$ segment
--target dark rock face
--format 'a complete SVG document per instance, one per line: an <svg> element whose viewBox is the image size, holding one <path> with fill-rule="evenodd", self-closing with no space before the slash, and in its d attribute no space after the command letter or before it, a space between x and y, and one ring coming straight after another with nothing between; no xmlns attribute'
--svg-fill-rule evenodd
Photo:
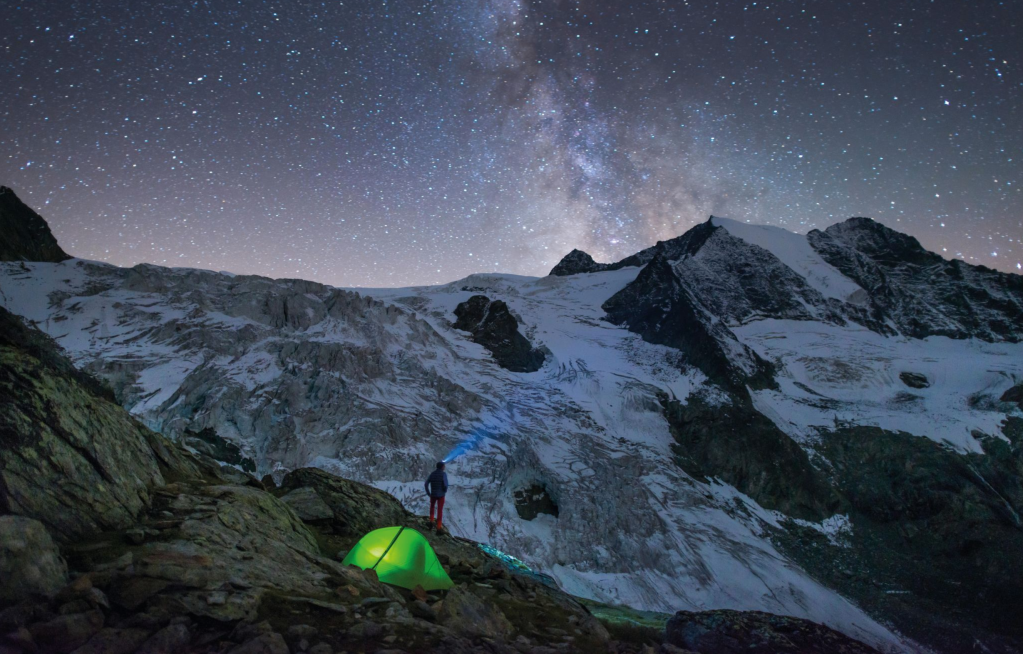
<svg viewBox="0 0 1023 654"><path fill-rule="evenodd" d="M514 627L496 605L485 599L481 600L456 587L448 592L438 613L438 620L443 624L462 631L493 639L507 638L513 631Z"/></svg>
<svg viewBox="0 0 1023 654"><path fill-rule="evenodd" d="M680 349L689 363L703 371L714 383L733 390L748 384L771 384L771 367L736 340L729 329L760 319L817 320L841 326L851 321L883 334L901 333L917 339L932 335L1016 342L1023 339L1023 277L948 260L923 249L915 239L884 227L868 218L855 218L808 235L808 243L827 262L865 289L867 296L845 301L825 297L789 266L767 250L731 235L728 230L714 225L714 217L677 238L663 242L630 258L633 265L646 265L636 279L604 304L609 320L642 335L644 340ZM596 264L587 254L574 250L551 274L570 274L617 269L628 260L614 264Z"/></svg>
<svg viewBox="0 0 1023 654"><path fill-rule="evenodd" d="M877 650L820 624L801 619L758 612L743 612L728 610L698 612L677 612L666 624L665 640L668 644L697 652L711 654L780 654L790 652L794 654L877 654Z"/></svg>
<svg viewBox="0 0 1023 654"><path fill-rule="evenodd" d="M690 397L686 405L663 396L662 404L673 435L678 444L675 450L677 463L695 478L719 477L754 499L764 507L777 510L794 517L815 521L819 521L834 514L841 506L840 500L821 473L815 468L802 448L750 405L738 401L724 406L713 406L697 397Z"/></svg>
<svg viewBox="0 0 1023 654"><path fill-rule="evenodd" d="M60 262L71 258L59 246L44 219L22 202L10 188L0 185L0 261L37 261Z"/></svg>
<svg viewBox="0 0 1023 654"><path fill-rule="evenodd" d="M826 261L867 291L874 315L880 320L894 323L901 333L914 338L941 335L953 338L978 338L982 340L1019 342L1023 337L1023 277L943 258L924 249L916 239L890 229L868 218L852 218L821 231L813 230L807 236L809 243Z"/></svg>
<svg viewBox="0 0 1023 654"><path fill-rule="evenodd" d="M518 322L510 312L506 303L500 300L492 301L484 295L477 295L458 305L455 310L457 320L453 326L457 329L470 332L473 341L484 346L492 354L499 365L514 372L534 372L542 367L545 357L541 350L533 348L531 344L518 330Z"/></svg>
<svg viewBox="0 0 1023 654"><path fill-rule="evenodd" d="M1012 402L1017 404L1023 410L1023 384L1017 384L1008 390L1000 397L1000 401L1005 402Z"/></svg>
<svg viewBox="0 0 1023 654"><path fill-rule="evenodd" d="M533 520L541 514L545 514L559 517L559 507L549 493L545 485L538 483L534 483L528 487L515 491L513 495L516 509L519 517L525 520Z"/></svg>
<svg viewBox="0 0 1023 654"><path fill-rule="evenodd" d="M1023 611L1023 581L1013 572L1023 558L1023 449L1023 418L1011 418L1003 429L1012 442L982 436L985 454L961 455L929 439L867 427L847 427L823 434L818 450L828 463L852 526L841 546L800 529L778 540L785 550L817 577L877 615L886 615L904 634L939 651L968 651L978 638L989 647L1020 642L1023 630L1017 621L1005 618Z"/></svg>
<svg viewBox="0 0 1023 654"><path fill-rule="evenodd" d="M925 375L919 373L909 372L901 372L899 376L900 380L908 387L918 389L928 388L930 383Z"/></svg>
<svg viewBox="0 0 1023 654"><path fill-rule="evenodd" d="M714 225L712 216L710 221L694 228L686 235L663 243L662 256L673 264L674 273L710 313L730 326L736 326L765 317L796 320L822 320L839 324L845 323L836 301L825 298L799 275L769 251L734 236L728 230Z"/></svg>
<svg viewBox="0 0 1023 654"><path fill-rule="evenodd" d="M686 283L678 268L668 257L685 257L700 249L714 231L719 230L708 223L697 227L678 239L661 244L661 250L630 284L606 301L603 306L611 323L622 325L641 335L644 340L678 349L682 352L686 362L702 371L713 382L729 389L740 389L748 383L756 387L769 386L773 383L771 365L738 341L722 320L716 319L692 285Z"/></svg>

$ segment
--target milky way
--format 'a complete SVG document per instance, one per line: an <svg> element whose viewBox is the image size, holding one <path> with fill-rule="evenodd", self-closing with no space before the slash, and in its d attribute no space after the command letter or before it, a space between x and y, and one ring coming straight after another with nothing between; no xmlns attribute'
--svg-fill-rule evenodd
<svg viewBox="0 0 1023 654"><path fill-rule="evenodd" d="M0 179L47 218L65 249L77 256L129 266L141 262L313 279L344 286L389 286L438 283L489 270L541 276L575 246L602 260L618 259L706 220L709 213L806 232L857 215L871 216L948 256L1017 273L1023 259L1023 47L1021 2L527 2L512 0L347 2L52 2L6 3L0 33Z"/></svg>

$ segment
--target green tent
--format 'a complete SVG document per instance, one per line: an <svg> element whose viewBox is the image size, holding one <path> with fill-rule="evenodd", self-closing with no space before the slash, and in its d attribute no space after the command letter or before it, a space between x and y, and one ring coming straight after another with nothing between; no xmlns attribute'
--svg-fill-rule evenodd
<svg viewBox="0 0 1023 654"><path fill-rule="evenodd" d="M414 529L396 526L377 529L366 534L345 557L342 563L376 571L380 581L413 590L417 584L427 590L442 590L451 588L454 584L445 571L432 548L424 536Z"/></svg>

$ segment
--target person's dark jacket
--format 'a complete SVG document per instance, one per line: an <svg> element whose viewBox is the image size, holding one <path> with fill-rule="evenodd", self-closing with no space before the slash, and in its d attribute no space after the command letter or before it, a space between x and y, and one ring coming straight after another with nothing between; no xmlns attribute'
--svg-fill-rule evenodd
<svg viewBox="0 0 1023 654"><path fill-rule="evenodd" d="M448 488L448 481L445 471L436 468L429 476L425 483L425 487L427 494L431 497L437 498L444 497Z"/></svg>

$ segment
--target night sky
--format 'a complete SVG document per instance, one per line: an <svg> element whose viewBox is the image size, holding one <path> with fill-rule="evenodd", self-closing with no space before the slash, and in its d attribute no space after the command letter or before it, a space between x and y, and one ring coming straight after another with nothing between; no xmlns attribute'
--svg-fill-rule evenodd
<svg viewBox="0 0 1023 654"><path fill-rule="evenodd" d="M125 265L143 262L312 279L343 286L393 286L438 283L489 270L542 276L574 246L608 262L685 231L711 213L806 232L861 214L915 236L930 250L1016 273L1023 259L1023 1L628 2L476 0L162 2L6 0L0 25L0 179L47 218L64 249L77 256Z"/></svg>

